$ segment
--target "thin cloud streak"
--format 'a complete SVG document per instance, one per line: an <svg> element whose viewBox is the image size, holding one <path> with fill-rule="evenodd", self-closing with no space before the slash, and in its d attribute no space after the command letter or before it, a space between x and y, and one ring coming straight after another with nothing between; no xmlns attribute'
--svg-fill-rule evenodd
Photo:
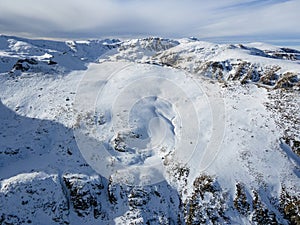
<svg viewBox="0 0 300 225"><path fill-rule="evenodd" d="M295 36L300 34L300 31L297 24L299 20L299 15L295 9L300 8L300 2L291 1L280 4L273 5L266 7L258 8L254 11L240 11L239 13L235 11L225 14L229 17L224 17L224 19L212 24L202 28L205 32L209 36L215 37L216 36L248 35L269 35L288 36L293 35Z"/></svg>
<svg viewBox="0 0 300 225"><path fill-rule="evenodd" d="M81 38L93 38L113 36L117 37L147 36L152 35L170 37L182 37L193 36L203 38L210 38L240 36L255 36L258 40L274 35L284 39L300 36L300 30L297 23L300 19L298 12L300 1L296 0L216 0L211 2L203 0L188 0L184 1L174 0L154 0L150 1L128 0L69 0L61 1L57 0L49 1L23 0L0 0L0 33L16 35L25 34L32 37Z"/></svg>

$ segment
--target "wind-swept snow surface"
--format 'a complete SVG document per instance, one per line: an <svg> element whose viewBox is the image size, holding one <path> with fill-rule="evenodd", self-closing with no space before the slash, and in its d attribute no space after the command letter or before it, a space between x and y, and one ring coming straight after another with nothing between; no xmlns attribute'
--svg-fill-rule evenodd
<svg viewBox="0 0 300 225"><path fill-rule="evenodd" d="M85 74L79 85L74 106L75 110L79 113L78 120L85 117L91 117L91 120L96 120L96 124L91 125L91 121L84 124L80 123L75 130L75 137L83 156L96 171L107 177L115 174L115 179L120 179L131 184L140 185L146 185L153 184L165 179L163 165L167 160L185 165L195 154L200 161L207 150L205 161L200 165L209 164L218 151L218 146L207 148L210 142L220 144L224 129L224 120L215 121L212 114L214 102L210 100L202 90L200 81L194 79L188 74L179 70L159 66L114 62L109 62L100 64L93 64ZM224 117L224 104L220 100L217 113ZM209 94L218 93L218 89L211 89ZM219 139L215 140L216 135Z"/></svg>
<svg viewBox="0 0 300 225"><path fill-rule="evenodd" d="M116 40L55 42L0 36L0 224L209 224L299 224L300 151L299 78L299 51L256 43L241 45L219 45L190 39L172 40L157 38L134 39L122 42Z"/></svg>

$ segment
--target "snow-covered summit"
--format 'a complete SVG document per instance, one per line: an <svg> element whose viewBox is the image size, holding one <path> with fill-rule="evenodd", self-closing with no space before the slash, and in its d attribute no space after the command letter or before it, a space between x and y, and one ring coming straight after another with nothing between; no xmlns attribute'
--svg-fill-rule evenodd
<svg viewBox="0 0 300 225"><path fill-rule="evenodd" d="M299 82L300 76L299 51L260 43L238 44L233 45L209 43L190 38L175 40L160 38L146 38L121 41L113 39L80 41L35 40L0 35L0 224L211 224L299 224L300 167L299 162L300 148ZM94 155L83 154L76 131L80 130L84 143L91 144ZM164 179L152 183L148 180L158 174L159 166L164 168ZM145 179L146 186L130 184L134 178ZM134 173L136 168L143 168L145 173ZM113 171L106 177L107 167ZM86 136L96 142L87 142ZM131 166L132 170L125 170Z"/></svg>
<svg viewBox="0 0 300 225"><path fill-rule="evenodd" d="M81 41L66 41L34 40L9 36L0 36L0 54L1 58L0 65L0 73L9 72L7 71L23 70L23 72L33 69L33 72L52 73L67 73L73 70L83 70L87 69L86 64L94 61L105 52L118 46L119 40L113 39ZM24 60L29 60L33 63L27 62L27 65L20 66ZM15 65L20 65L16 68L14 68ZM35 60L34 64L32 60Z"/></svg>

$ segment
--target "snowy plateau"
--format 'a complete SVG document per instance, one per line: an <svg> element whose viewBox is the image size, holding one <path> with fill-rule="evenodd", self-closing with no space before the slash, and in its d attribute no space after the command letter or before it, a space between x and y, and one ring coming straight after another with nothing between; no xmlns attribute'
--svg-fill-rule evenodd
<svg viewBox="0 0 300 225"><path fill-rule="evenodd" d="M300 224L300 51L261 43L233 44L214 44L190 38L176 40L157 38L122 40L115 39L75 41L36 40L0 35L0 224L182 224Z"/></svg>

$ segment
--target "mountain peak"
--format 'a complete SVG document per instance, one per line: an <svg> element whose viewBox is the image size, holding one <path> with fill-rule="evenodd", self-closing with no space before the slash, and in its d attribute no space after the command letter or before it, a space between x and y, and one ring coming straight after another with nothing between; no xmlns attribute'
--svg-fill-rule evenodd
<svg viewBox="0 0 300 225"><path fill-rule="evenodd" d="M125 224L129 223L152 224L297 224L299 220L299 186L300 126L299 122L300 58L299 51L260 43L224 44L209 43L193 38L175 40L153 37L121 41L116 39L73 41L35 40L0 35L0 206L0 224Z"/></svg>

